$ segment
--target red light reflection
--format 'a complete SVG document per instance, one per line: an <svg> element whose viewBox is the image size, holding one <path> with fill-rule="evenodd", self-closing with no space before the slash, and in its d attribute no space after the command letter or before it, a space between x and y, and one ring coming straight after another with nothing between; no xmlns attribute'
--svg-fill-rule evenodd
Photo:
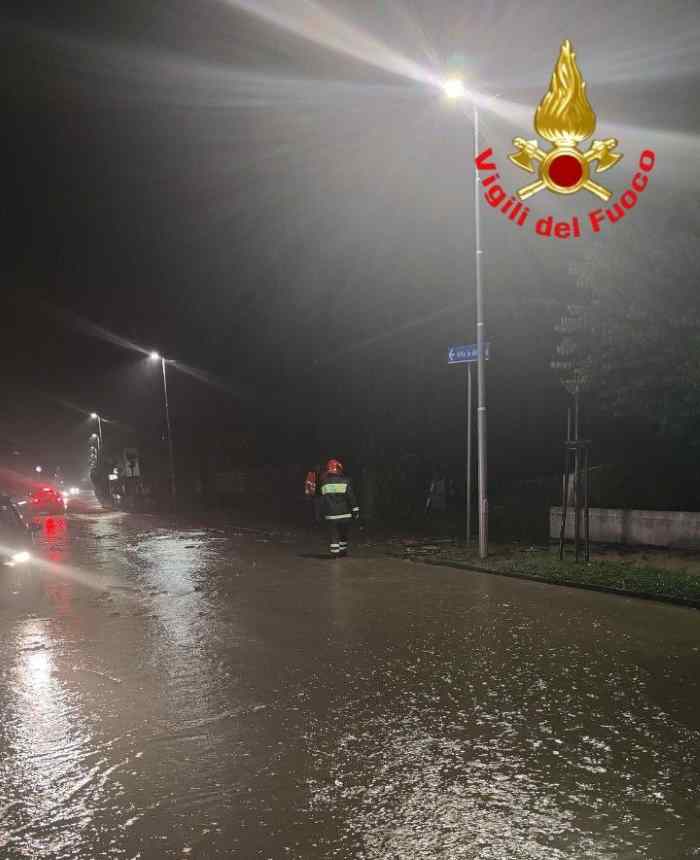
<svg viewBox="0 0 700 860"><path fill-rule="evenodd" d="M65 517L58 517L47 517L43 522L43 539L46 545L48 558L51 562L60 563L66 561L67 549L65 540L67 529L67 523Z"/></svg>
<svg viewBox="0 0 700 860"><path fill-rule="evenodd" d="M66 529L66 522L64 517L47 517L44 523L44 531L47 538L54 538L65 533Z"/></svg>

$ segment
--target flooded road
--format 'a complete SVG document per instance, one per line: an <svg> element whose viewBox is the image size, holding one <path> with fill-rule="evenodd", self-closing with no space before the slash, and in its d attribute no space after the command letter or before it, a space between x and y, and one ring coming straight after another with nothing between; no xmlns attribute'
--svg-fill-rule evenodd
<svg viewBox="0 0 700 860"><path fill-rule="evenodd" d="M645 858L700 857L700 612L665 605L369 556L330 561L312 556L320 549L280 536L228 529L170 527L153 515L85 514L47 523L36 551L43 561L35 570L0 569L0 856L4 858L273 858L363 860Z"/></svg>

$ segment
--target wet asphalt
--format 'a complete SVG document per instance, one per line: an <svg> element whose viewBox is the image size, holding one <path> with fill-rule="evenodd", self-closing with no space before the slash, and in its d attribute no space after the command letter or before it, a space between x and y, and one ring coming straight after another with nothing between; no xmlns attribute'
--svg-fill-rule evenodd
<svg viewBox="0 0 700 860"><path fill-rule="evenodd" d="M345 560L325 559L321 542L276 531L207 526L204 519L176 522L154 516L89 511L47 521L38 537L34 567L0 568L0 858L219 858L414 860L473 858L477 860L700 857L700 613L694 610L385 558L366 546Z"/></svg>

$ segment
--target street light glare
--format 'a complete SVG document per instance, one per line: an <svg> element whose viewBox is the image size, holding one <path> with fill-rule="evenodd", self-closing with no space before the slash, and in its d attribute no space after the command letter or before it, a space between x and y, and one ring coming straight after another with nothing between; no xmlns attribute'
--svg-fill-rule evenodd
<svg viewBox="0 0 700 860"><path fill-rule="evenodd" d="M466 94L466 90L463 81L458 78L449 78L443 84L443 91L446 97L451 100L457 100L463 98Z"/></svg>
<svg viewBox="0 0 700 860"><path fill-rule="evenodd" d="M93 412L92 411L91 416L90 414L91 419L96 420L98 416L97 413Z"/></svg>
<svg viewBox="0 0 700 860"><path fill-rule="evenodd" d="M159 353L153 350L150 354L150 358L153 360L160 360L161 357Z"/></svg>

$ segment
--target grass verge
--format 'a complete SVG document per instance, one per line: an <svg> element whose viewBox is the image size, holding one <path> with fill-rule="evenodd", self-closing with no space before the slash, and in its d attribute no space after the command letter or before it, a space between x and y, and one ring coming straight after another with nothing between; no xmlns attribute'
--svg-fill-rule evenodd
<svg viewBox="0 0 700 860"><path fill-rule="evenodd" d="M475 550L454 545L434 548L433 553L407 547L402 555L414 560L430 564L455 567L535 580L555 584L573 586L676 603L700 608L700 575L682 569L664 569L636 559L614 559L596 558L587 562L565 557L561 562L556 552L544 549L503 546L497 547L486 560L481 560Z"/></svg>

